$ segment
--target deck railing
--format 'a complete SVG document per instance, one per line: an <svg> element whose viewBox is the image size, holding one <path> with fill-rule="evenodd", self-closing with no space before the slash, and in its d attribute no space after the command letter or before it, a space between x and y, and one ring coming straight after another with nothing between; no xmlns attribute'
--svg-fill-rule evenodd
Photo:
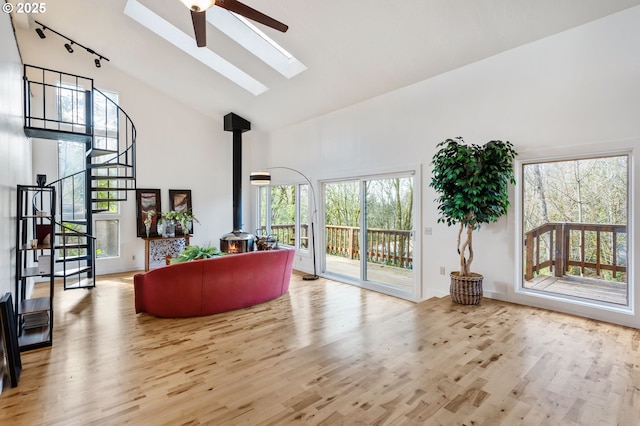
<svg viewBox="0 0 640 426"><path fill-rule="evenodd" d="M619 273L626 274L626 237L627 229L626 225L615 224L569 223L552 222L541 225L525 233L525 279L530 280L545 268L549 268L557 278L567 275L578 275L572 271L579 271L579 275L586 276L602 277L602 271L610 271L613 278L617 278ZM619 253L625 253L620 257Z"/></svg>
<svg viewBox="0 0 640 426"><path fill-rule="evenodd" d="M412 247L413 241L411 231L403 230L367 229L367 247L366 254L368 262L390 265L408 269L413 268ZM351 259L360 259L361 254L360 245L360 227L326 225L326 253ZM280 243L284 244L293 245L295 241L295 227L292 223L288 225L272 225L271 234L277 238ZM301 240L304 248L308 238L308 231L307 226L303 226Z"/></svg>

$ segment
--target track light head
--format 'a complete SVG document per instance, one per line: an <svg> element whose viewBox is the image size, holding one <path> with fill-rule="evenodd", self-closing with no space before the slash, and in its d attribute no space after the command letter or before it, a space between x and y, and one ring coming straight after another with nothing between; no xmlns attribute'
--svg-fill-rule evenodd
<svg viewBox="0 0 640 426"><path fill-rule="evenodd" d="M64 46L68 53L74 53L74 45L83 49L88 53L95 56L94 63L97 68L101 67L101 60L109 61L110 60L92 49L79 43L64 35L56 31L35 20L34 22L41 27L35 29L36 32L41 39L46 38L45 30L48 30L54 34L64 39Z"/></svg>

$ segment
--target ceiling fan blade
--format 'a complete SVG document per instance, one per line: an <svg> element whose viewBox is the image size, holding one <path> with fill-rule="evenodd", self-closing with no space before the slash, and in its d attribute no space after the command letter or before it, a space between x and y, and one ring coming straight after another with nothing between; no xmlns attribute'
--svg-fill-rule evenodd
<svg viewBox="0 0 640 426"><path fill-rule="evenodd" d="M215 3L218 6L245 17L249 19L275 29L282 32L286 32L288 30L288 26L236 0L216 0Z"/></svg>
<svg viewBox="0 0 640 426"><path fill-rule="evenodd" d="M193 24L196 41L198 47L202 47L206 46L206 11L197 12L191 11L191 16Z"/></svg>

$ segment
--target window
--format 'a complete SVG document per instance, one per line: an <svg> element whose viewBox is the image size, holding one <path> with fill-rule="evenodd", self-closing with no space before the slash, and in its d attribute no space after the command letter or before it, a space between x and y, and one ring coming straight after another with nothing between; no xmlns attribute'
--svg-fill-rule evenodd
<svg viewBox="0 0 640 426"><path fill-rule="evenodd" d="M628 213L628 155L614 156L522 164L522 206L524 239L522 259L524 276L522 287L533 292L545 293L571 299L577 298L625 306L629 306L629 293L627 269L628 249L627 221Z"/></svg>
<svg viewBox="0 0 640 426"><path fill-rule="evenodd" d="M94 118L94 137L93 148L104 155L93 156L94 162L98 163L116 160L118 153L118 112L117 107L118 97L117 93L105 91L96 91L94 95L94 106L93 110ZM118 214L119 202L110 201L118 198L118 193L115 189L118 184L116 180L98 180L94 183L100 188L105 190L96 192L96 199L105 201L97 201L94 206L95 210L104 213ZM118 168L98 168L94 170L94 174L100 176L117 176L118 172Z"/></svg>
<svg viewBox="0 0 640 426"><path fill-rule="evenodd" d="M309 211L309 188L308 184L291 185L278 185L258 188L258 229L277 238L280 244L288 245L303 250L309 250L309 224L310 220Z"/></svg>
<svg viewBox="0 0 640 426"><path fill-rule="evenodd" d="M69 177L60 183L63 220L68 221L84 220L87 207L85 188L86 155L88 147L84 143L64 140L58 140L58 179ZM111 200L119 198L115 180L98 180L92 183L102 190L90 195L98 200L91 203L94 214L93 234L96 238L96 258L115 257L119 255L119 203ZM116 158L118 149L118 113L117 108L118 94L111 92L96 91L93 96L93 112L94 128L93 149L102 154L92 156L92 162L97 163L105 162ZM84 132L86 123L85 108L86 93L75 86L59 83L58 112L61 121L74 124L73 131ZM117 175L118 168L94 168L94 174L105 176ZM84 225L74 222L67 222L66 226L81 232L86 232Z"/></svg>
<svg viewBox="0 0 640 426"><path fill-rule="evenodd" d="M119 220L115 219L95 219L94 235L96 236L96 258L119 257Z"/></svg>

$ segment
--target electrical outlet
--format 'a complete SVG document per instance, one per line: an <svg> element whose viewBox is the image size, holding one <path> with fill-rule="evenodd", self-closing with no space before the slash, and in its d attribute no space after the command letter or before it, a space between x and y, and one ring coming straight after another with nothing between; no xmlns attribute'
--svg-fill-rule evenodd
<svg viewBox="0 0 640 426"><path fill-rule="evenodd" d="M432 228L430 227L425 227L424 230L424 235L432 235Z"/></svg>
<svg viewBox="0 0 640 426"><path fill-rule="evenodd" d="M446 267L442 266L440 268L440 273L441 275L445 275L446 271L445 273L445 268Z"/></svg>

